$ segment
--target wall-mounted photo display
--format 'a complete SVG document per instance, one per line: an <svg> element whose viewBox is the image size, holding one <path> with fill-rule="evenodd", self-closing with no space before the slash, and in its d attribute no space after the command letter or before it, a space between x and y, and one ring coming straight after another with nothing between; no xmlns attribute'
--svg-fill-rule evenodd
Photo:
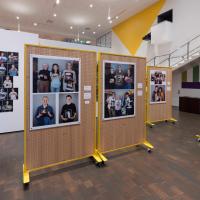
<svg viewBox="0 0 200 200"><path fill-rule="evenodd" d="M36 129L50 128L60 126L79 124L80 122L80 91L81 83L80 79L81 73L81 62L80 58L61 57L51 56L35 55L31 55L30 58L30 95L30 118L31 130Z"/></svg>
<svg viewBox="0 0 200 200"><path fill-rule="evenodd" d="M108 61L104 60L103 63L103 76L104 74L103 81L104 82L103 89L103 120L119 119L122 118L133 117L135 116L136 98L136 93L135 89L136 85L136 64L134 63L115 61Z"/></svg>
<svg viewBox="0 0 200 200"><path fill-rule="evenodd" d="M17 100L18 98L18 88L14 88L14 77L17 76L18 76L18 66L19 62L18 57L19 59L19 54L16 52L10 52L0 51L0 112L13 112L13 100Z"/></svg>
<svg viewBox="0 0 200 200"><path fill-rule="evenodd" d="M166 71L156 70L150 70L150 102L151 104L160 103L165 103L166 101Z"/></svg>

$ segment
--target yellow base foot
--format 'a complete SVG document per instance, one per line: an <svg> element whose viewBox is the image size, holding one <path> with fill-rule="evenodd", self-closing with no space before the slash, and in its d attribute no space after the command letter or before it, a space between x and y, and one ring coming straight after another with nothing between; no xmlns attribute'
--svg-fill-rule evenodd
<svg viewBox="0 0 200 200"><path fill-rule="evenodd" d="M97 150L96 151L96 152L104 163L105 162L108 160L102 153Z"/></svg>
<svg viewBox="0 0 200 200"><path fill-rule="evenodd" d="M23 167L23 184L28 184L30 181L29 171L25 169L24 164Z"/></svg>
<svg viewBox="0 0 200 200"><path fill-rule="evenodd" d="M94 160L95 158L96 163L100 163L108 161L107 160L107 158L101 153L100 153L97 149L93 155Z"/></svg>
<svg viewBox="0 0 200 200"><path fill-rule="evenodd" d="M172 118L168 120L173 123L177 122L178 121L174 118Z"/></svg>
<svg viewBox="0 0 200 200"><path fill-rule="evenodd" d="M146 125L150 125L148 126L152 127L156 125L152 123L148 121L147 120Z"/></svg>
<svg viewBox="0 0 200 200"><path fill-rule="evenodd" d="M148 141L144 141L143 144L144 146L151 150L155 149L154 148L154 146L150 143Z"/></svg>

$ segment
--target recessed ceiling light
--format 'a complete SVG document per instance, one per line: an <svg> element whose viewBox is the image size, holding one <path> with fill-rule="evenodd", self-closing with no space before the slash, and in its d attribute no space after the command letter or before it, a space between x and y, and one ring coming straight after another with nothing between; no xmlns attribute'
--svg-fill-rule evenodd
<svg viewBox="0 0 200 200"><path fill-rule="evenodd" d="M94 34L96 34L95 30L93 33Z"/></svg>
<svg viewBox="0 0 200 200"><path fill-rule="evenodd" d="M52 15L55 17L58 15L55 13Z"/></svg>
<svg viewBox="0 0 200 200"><path fill-rule="evenodd" d="M35 22L32 24L35 26L39 25Z"/></svg>
<svg viewBox="0 0 200 200"><path fill-rule="evenodd" d="M111 17L109 15L107 19L110 20L111 20Z"/></svg>
<svg viewBox="0 0 200 200"><path fill-rule="evenodd" d="M98 27L101 27L101 24L98 24Z"/></svg>
<svg viewBox="0 0 200 200"><path fill-rule="evenodd" d="M71 31L73 28L71 25L70 27Z"/></svg>
<svg viewBox="0 0 200 200"><path fill-rule="evenodd" d="M84 30L82 33L83 34L85 34Z"/></svg>
<svg viewBox="0 0 200 200"><path fill-rule="evenodd" d="M56 0L56 1L57 6L60 2L60 0Z"/></svg>
<svg viewBox="0 0 200 200"><path fill-rule="evenodd" d="M16 19L19 20L21 18L18 16L16 16Z"/></svg>
<svg viewBox="0 0 200 200"><path fill-rule="evenodd" d="M114 17L117 19L119 19L119 16Z"/></svg>
<svg viewBox="0 0 200 200"><path fill-rule="evenodd" d="M93 4L90 4L89 7L92 8L93 8Z"/></svg>
<svg viewBox="0 0 200 200"><path fill-rule="evenodd" d="M86 44L91 44L91 41L87 40L89 41L86 41Z"/></svg>
<svg viewBox="0 0 200 200"><path fill-rule="evenodd" d="M108 22L111 24L114 22L111 20Z"/></svg>

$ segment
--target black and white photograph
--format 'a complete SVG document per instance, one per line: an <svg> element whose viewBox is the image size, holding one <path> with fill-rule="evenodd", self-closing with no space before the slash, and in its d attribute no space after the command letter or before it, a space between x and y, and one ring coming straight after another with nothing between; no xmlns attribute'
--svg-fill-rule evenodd
<svg viewBox="0 0 200 200"><path fill-rule="evenodd" d="M54 94L36 94L38 95L33 95L33 112L32 117L33 127L48 126L54 125L56 122L56 95Z"/></svg>
<svg viewBox="0 0 200 200"><path fill-rule="evenodd" d="M9 100L6 100L2 101L2 112L13 112L13 101Z"/></svg>
<svg viewBox="0 0 200 200"><path fill-rule="evenodd" d="M7 95L9 100L18 100L18 88L10 88L12 89L8 89L8 95Z"/></svg>
<svg viewBox="0 0 200 200"><path fill-rule="evenodd" d="M136 74L136 64L134 63L125 62L111 61L104 61L103 68L103 80L104 84L103 93L103 119L106 120L117 119L129 117L134 117L135 115L135 110L136 100L135 96Z"/></svg>
<svg viewBox="0 0 200 200"><path fill-rule="evenodd" d="M165 103L166 101L166 71L156 70L150 70L150 103L152 104L161 103Z"/></svg>
<svg viewBox="0 0 200 200"><path fill-rule="evenodd" d="M59 123L63 123L72 124L79 121L79 111L78 94L76 93L63 93L59 95Z"/></svg>
<svg viewBox="0 0 200 200"><path fill-rule="evenodd" d="M57 57L53 56L31 55L30 61L31 65L31 75L30 79L31 83L30 85L31 97L31 111L30 113L32 117L31 129L50 128L58 126L62 126L76 124L80 122L79 116L80 110L80 90L79 92L80 84L80 67L81 63L79 58ZM42 96L48 96L48 102L49 108L53 112L52 116L48 115L43 115L46 117L41 117L41 120L35 116L34 112L36 112L34 109L35 103L34 99ZM54 106L52 104L53 102Z"/></svg>

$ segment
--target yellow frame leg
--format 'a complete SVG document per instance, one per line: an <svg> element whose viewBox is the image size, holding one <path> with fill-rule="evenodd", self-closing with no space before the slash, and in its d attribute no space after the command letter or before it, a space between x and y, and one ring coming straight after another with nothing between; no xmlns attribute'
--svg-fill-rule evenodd
<svg viewBox="0 0 200 200"><path fill-rule="evenodd" d="M170 118L169 121L173 123L177 122L178 121L174 118Z"/></svg>
<svg viewBox="0 0 200 200"><path fill-rule="evenodd" d="M146 141L143 142L143 145L149 150L147 151L151 151L155 148L154 147L151 143L146 140Z"/></svg>
<svg viewBox="0 0 200 200"><path fill-rule="evenodd" d="M156 125L148 121L145 123L151 127L155 126Z"/></svg>
<svg viewBox="0 0 200 200"><path fill-rule="evenodd" d="M94 152L93 157L97 163L107 162L106 161L108 160L102 153L97 150L95 150L95 154Z"/></svg>
<svg viewBox="0 0 200 200"><path fill-rule="evenodd" d="M25 169L25 167L23 164L23 184L27 184L30 183L30 178L29 171Z"/></svg>

